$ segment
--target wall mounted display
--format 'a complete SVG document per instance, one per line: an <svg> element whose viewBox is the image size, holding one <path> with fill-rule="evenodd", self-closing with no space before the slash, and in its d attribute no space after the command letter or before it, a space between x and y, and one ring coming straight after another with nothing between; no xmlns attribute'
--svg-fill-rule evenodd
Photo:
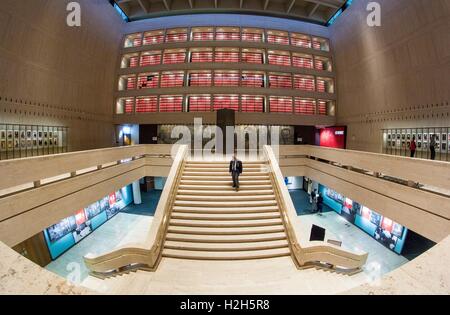
<svg viewBox="0 0 450 315"><path fill-rule="evenodd" d="M429 143L432 135L436 136L435 143L436 141L436 160L446 161L450 161L450 127L431 127L427 128L420 128L384 129L381 131L382 135L382 153L387 154L409 157L410 155L410 150L409 150L412 139L415 137L416 145L416 149L415 158L429 159L431 155ZM397 139L396 143L391 139Z"/></svg>
<svg viewBox="0 0 450 315"><path fill-rule="evenodd" d="M364 206L357 202L350 199L323 185L319 185L319 191L322 195L324 200L324 204L328 205L332 209L343 217L349 222L357 226L385 246L398 254L401 254L406 238L408 229L390 219Z"/></svg>
<svg viewBox="0 0 450 315"><path fill-rule="evenodd" d="M68 151L68 145L67 141L68 131L68 127L54 126L22 125L10 124L4 124L0 123L0 141L4 140L4 144L0 144L0 160L45 155L63 153Z"/></svg>
<svg viewBox="0 0 450 315"><path fill-rule="evenodd" d="M112 193L107 196L83 209L76 211L74 215L64 219L43 231L50 254L53 260L57 258L70 248L90 234L96 229L115 215L133 201L131 184L117 191Z"/></svg>

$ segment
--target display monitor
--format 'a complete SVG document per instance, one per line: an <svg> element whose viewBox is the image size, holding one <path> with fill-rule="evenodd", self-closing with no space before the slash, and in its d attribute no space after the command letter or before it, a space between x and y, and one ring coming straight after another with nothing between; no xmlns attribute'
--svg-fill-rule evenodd
<svg viewBox="0 0 450 315"><path fill-rule="evenodd" d="M323 228L313 224L311 229L310 240L311 241L324 241L325 237L325 232L327 231Z"/></svg>

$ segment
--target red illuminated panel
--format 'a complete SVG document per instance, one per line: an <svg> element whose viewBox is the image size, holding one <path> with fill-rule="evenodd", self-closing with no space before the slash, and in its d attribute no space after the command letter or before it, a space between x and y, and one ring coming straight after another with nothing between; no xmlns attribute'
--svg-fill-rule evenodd
<svg viewBox="0 0 450 315"><path fill-rule="evenodd" d="M127 80L127 84L126 89L128 90L132 90L136 88L136 78L134 77L128 77Z"/></svg>
<svg viewBox="0 0 450 315"><path fill-rule="evenodd" d="M291 64L291 60L289 55L283 55L269 54L268 56L269 64L273 65L290 66Z"/></svg>
<svg viewBox="0 0 450 315"><path fill-rule="evenodd" d="M218 31L217 33L216 31L216 40L219 41L240 41L240 33L238 32L222 32Z"/></svg>
<svg viewBox="0 0 450 315"><path fill-rule="evenodd" d="M182 111L183 97L181 96L161 96L160 98L159 107L159 111L162 112L180 112Z"/></svg>
<svg viewBox="0 0 450 315"><path fill-rule="evenodd" d="M317 80L317 91L320 92L325 93L326 91L326 82L323 80Z"/></svg>
<svg viewBox="0 0 450 315"><path fill-rule="evenodd" d="M262 64L263 62L263 55L262 53L244 52L242 54L242 62L247 63L258 64Z"/></svg>
<svg viewBox="0 0 450 315"><path fill-rule="evenodd" d="M327 115L327 102L322 100L319 100L318 103L318 114L321 115Z"/></svg>
<svg viewBox="0 0 450 315"><path fill-rule="evenodd" d="M384 217L383 218L381 226L382 229L391 233L392 232L393 224L394 223L391 219Z"/></svg>
<svg viewBox="0 0 450 315"><path fill-rule="evenodd" d="M264 98L260 96L247 96L243 95L241 99L241 111L244 112L263 112L264 110Z"/></svg>
<svg viewBox="0 0 450 315"><path fill-rule="evenodd" d="M215 111L226 108L228 109L232 109L236 111L238 111L239 105L239 97L236 95L216 95L215 97L214 95L213 110Z"/></svg>
<svg viewBox="0 0 450 315"><path fill-rule="evenodd" d="M176 52L174 53L165 53L163 57L163 64L175 64L184 63L185 61L186 56L185 52Z"/></svg>
<svg viewBox="0 0 450 315"><path fill-rule="evenodd" d="M174 87L182 87L183 85L184 73L182 72L176 72L174 73L163 73L161 76L161 88Z"/></svg>
<svg viewBox="0 0 450 315"><path fill-rule="evenodd" d="M296 67L302 68L313 69L313 60L309 58L294 56L293 55L292 63L293 61L293 66Z"/></svg>
<svg viewBox="0 0 450 315"><path fill-rule="evenodd" d="M321 50L321 43L318 41L313 41L313 48L317 50Z"/></svg>
<svg viewBox="0 0 450 315"><path fill-rule="evenodd" d="M243 41L252 42L262 42L262 34L258 33L243 33L242 35L242 39Z"/></svg>
<svg viewBox="0 0 450 315"><path fill-rule="evenodd" d="M211 111L211 96L209 95L203 95L201 96L190 96L189 99L189 111L192 112L204 112Z"/></svg>
<svg viewBox="0 0 450 315"><path fill-rule="evenodd" d="M315 89L314 79L313 78L303 77L298 75L294 75L294 88L297 89L305 91L314 91Z"/></svg>
<svg viewBox="0 0 450 315"><path fill-rule="evenodd" d="M314 63L315 65L315 69L320 70L325 70L324 63L322 60L318 60L316 59Z"/></svg>
<svg viewBox="0 0 450 315"><path fill-rule="evenodd" d="M289 75L269 75L269 87L272 88L292 88L292 83L291 76Z"/></svg>
<svg viewBox="0 0 450 315"><path fill-rule="evenodd" d="M205 73L201 72L199 73L190 73L189 76L189 86L211 86L212 84L212 77L211 73Z"/></svg>
<svg viewBox="0 0 450 315"><path fill-rule="evenodd" d="M111 208L116 202L116 198L115 193L111 193L110 195L109 193L109 204Z"/></svg>
<svg viewBox="0 0 450 315"><path fill-rule="evenodd" d="M160 34L158 35L149 35L144 37L144 45L160 44L164 42L164 35Z"/></svg>
<svg viewBox="0 0 450 315"><path fill-rule="evenodd" d="M292 45L307 48L311 48L311 40L307 39L308 38L291 37L291 43Z"/></svg>
<svg viewBox="0 0 450 315"><path fill-rule="evenodd" d="M191 62L193 63L197 63L201 62L202 63L209 62L213 62L213 52L211 51L195 51L191 53Z"/></svg>
<svg viewBox="0 0 450 315"><path fill-rule="evenodd" d="M277 44L289 45L289 38L286 36L273 35L269 34L267 37L268 43Z"/></svg>
<svg viewBox="0 0 450 315"><path fill-rule="evenodd" d="M212 32L194 32L192 38L193 41L210 41L214 40L214 33Z"/></svg>
<svg viewBox="0 0 450 315"><path fill-rule="evenodd" d="M215 54L215 62L221 63L238 62L239 62L239 52L229 51L217 51Z"/></svg>
<svg viewBox="0 0 450 315"><path fill-rule="evenodd" d="M319 134L320 142L320 146L328 147L332 148L345 149L346 129L346 127L330 127L326 128L320 129L320 136Z"/></svg>
<svg viewBox="0 0 450 315"><path fill-rule="evenodd" d="M136 105L136 112L138 113L142 113L157 112L158 103L157 96L152 96L148 97L142 98L137 98Z"/></svg>
<svg viewBox="0 0 450 315"><path fill-rule="evenodd" d="M134 99L132 98L128 99L127 98L124 102L124 112L128 114L129 113L133 113L134 111Z"/></svg>
<svg viewBox="0 0 450 315"><path fill-rule="evenodd" d="M293 109L293 105L292 98L288 97L279 97L271 96L270 99L270 112L277 113L292 113Z"/></svg>
<svg viewBox="0 0 450 315"><path fill-rule="evenodd" d="M248 73L244 73L242 76L242 81L241 85L244 87L264 87L264 78L263 74L256 74Z"/></svg>
<svg viewBox="0 0 450 315"><path fill-rule="evenodd" d="M130 63L129 67L131 68L139 66L138 65L138 60L140 59L136 56L130 58Z"/></svg>
<svg viewBox="0 0 450 315"><path fill-rule="evenodd" d="M294 110L296 114L309 115L314 115L315 113L315 109L316 105L315 100L309 99L305 99L295 98L294 105Z"/></svg>
<svg viewBox="0 0 450 315"><path fill-rule="evenodd" d="M78 225L80 225L86 222L86 216L84 210L85 209L83 209L79 210L75 215L76 223Z"/></svg>
<svg viewBox="0 0 450 315"><path fill-rule="evenodd" d="M133 46L131 47L138 47L142 45L142 39L139 37L137 37L133 39Z"/></svg>
<svg viewBox="0 0 450 315"><path fill-rule="evenodd" d="M161 62L161 54L153 54L151 55L142 55L141 57L140 66L146 66L155 65L159 65Z"/></svg>
<svg viewBox="0 0 450 315"><path fill-rule="evenodd" d="M175 42L186 42L187 40L187 33L177 33L175 34L167 34L166 38L166 42L168 43Z"/></svg>
<svg viewBox="0 0 450 315"><path fill-rule="evenodd" d="M159 75L157 74L149 74L147 75L143 75L139 76L138 81L138 88L141 89L154 88L158 88L159 82Z"/></svg>
<svg viewBox="0 0 450 315"><path fill-rule="evenodd" d="M214 85L217 86L239 86L239 81L240 77L239 73L217 72L214 75Z"/></svg>

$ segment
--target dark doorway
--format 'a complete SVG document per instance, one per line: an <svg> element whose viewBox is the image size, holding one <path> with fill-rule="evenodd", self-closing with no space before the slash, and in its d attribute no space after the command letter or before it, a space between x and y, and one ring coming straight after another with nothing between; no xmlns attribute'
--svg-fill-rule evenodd
<svg viewBox="0 0 450 315"><path fill-rule="evenodd" d="M158 142L158 125L152 125L147 124L143 125L139 125L139 144L157 144Z"/></svg>

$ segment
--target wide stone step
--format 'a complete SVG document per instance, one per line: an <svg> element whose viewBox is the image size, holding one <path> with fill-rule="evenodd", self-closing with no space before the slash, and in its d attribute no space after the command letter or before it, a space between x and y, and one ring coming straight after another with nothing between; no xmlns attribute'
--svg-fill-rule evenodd
<svg viewBox="0 0 450 315"><path fill-rule="evenodd" d="M185 195L208 196L242 196L269 195L273 195L275 191L271 190L245 190L235 191L235 189L229 190L205 190L185 189L180 189L177 191L178 195Z"/></svg>
<svg viewBox="0 0 450 315"><path fill-rule="evenodd" d="M203 168L191 167L187 166L186 168L185 166L184 172L205 173L205 172L212 173L222 173L220 172L228 173L229 171L229 167L211 168ZM268 171L267 167L262 167L264 168L244 168L243 170L243 174L248 174L261 173L267 173Z"/></svg>
<svg viewBox="0 0 450 315"><path fill-rule="evenodd" d="M257 214L251 213L229 214L224 214L218 213L214 214L208 213L188 213L172 212L171 219L188 220L205 221L240 221L257 220L278 219L282 218L279 212L273 212Z"/></svg>
<svg viewBox="0 0 450 315"><path fill-rule="evenodd" d="M210 164L200 163L196 164L188 163L187 162L186 167L191 168L222 168L229 169L229 163L220 163ZM243 169L260 169L264 168L267 169L267 165L265 164L247 164L243 163Z"/></svg>
<svg viewBox="0 0 450 315"><path fill-rule="evenodd" d="M195 184L185 183L184 185L182 182L179 186L180 191L181 190L194 190L215 191L221 191L225 190L230 191L235 191L235 189L233 188L231 183L227 185L224 184L226 183L221 182L220 184L214 185ZM240 186L239 192L248 191L253 191L273 189L271 184L269 184L249 185L245 184L246 185Z"/></svg>
<svg viewBox="0 0 450 315"><path fill-rule="evenodd" d="M202 221L186 219L171 219L169 224L169 228L177 226L178 227L187 227L210 228L250 228L255 227L278 226L282 226L283 224L280 218L272 219L249 220L245 221L243 220L239 221L231 220L218 221L214 220L204 220Z"/></svg>
<svg viewBox="0 0 450 315"><path fill-rule="evenodd" d="M269 206L273 206L277 205L277 201L275 200L246 201L244 202L238 201L201 201L179 200L175 200L174 204L175 206L206 207L219 207L223 208L230 207L240 207L244 208L246 207Z"/></svg>
<svg viewBox="0 0 450 315"><path fill-rule="evenodd" d="M181 180L196 180L200 181L211 180L211 179L215 181L232 181L232 179L231 175L221 176L217 176L213 174L205 174L207 175L199 176L190 176L182 175ZM241 176L240 179L240 183L241 181L262 180L270 180L270 177L267 175L247 175L245 176Z"/></svg>
<svg viewBox="0 0 450 315"><path fill-rule="evenodd" d="M208 185L225 186L229 185L232 186L232 181L230 178L227 180L195 180L181 179L180 184L183 185ZM265 185L269 185L271 184L270 180L239 180L240 186L252 185L250 186Z"/></svg>
<svg viewBox="0 0 450 315"><path fill-rule="evenodd" d="M214 196L202 195L204 196L195 195L177 194L176 200L180 200L203 201L224 201L235 202L240 201L244 202L249 201L271 200L275 200L275 195L238 195L219 196L215 195Z"/></svg>
<svg viewBox="0 0 450 315"><path fill-rule="evenodd" d="M266 250L282 248L288 248L289 244L288 244L287 240L278 240L274 241L270 241L254 243L255 242L249 243L240 242L238 243L206 243L194 242L194 243L174 241L166 241L164 245L164 249L186 250L191 251L221 252L245 251Z"/></svg>
<svg viewBox="0 0 450 315"><path fill-rule="evenodd" d="M204 214L227 214L225 215L234 214L258 214L265 213L278 212L279 214L279 209L277 205L273 206L269 206L249 207L220 207L208 208L192 206L174 206L172 214L179 213L183 213Z"/></svg>
<svg viewBox="0 0 450 315"><path fill-rule="evenodd" d="M163 257L172 258L195 260L247 260L262 259L279 257L290 256L290 252L289 248L282 248L265 250L249 251L220 252L208 252L196 251L182 250L168 249L164 248L162 255Z"/></svg>
<svg viewBox="0 0 450 315"><path fill-rule="evenodd" d="M286 234L283 232L277 232L273 233L255 234L233 235L197 235L193 234L171 233L166 234L166 241L172 241L194 243L255 243L271 241L282 240L287 240Z"/></svg>
<svg viewBox="0 0 450 315"><path fill-rule="evenodd" d="M231 176L229 172L228 171L222 172L189 172L185 171L184 173L183 171L183 176L193 176L197 177L199 176L204 177L202 176L215 177L213 178L220 177L220 178L225 177L230 178ZM269 173L267 172L244 172L246 173L242 173L240 177L243 178L253 178L262 176L265 177L269 177Z"/></svg>
<svg viewBox="0 0 450 315"><path fill-rule="evenodd" d="M169 226L168 233L181 234L209 235L239 235L262 234L266 234L284 232L284 227L281 225L277 226L273 226L243 227L221 228L201 227L172 226Z"/></svg>

